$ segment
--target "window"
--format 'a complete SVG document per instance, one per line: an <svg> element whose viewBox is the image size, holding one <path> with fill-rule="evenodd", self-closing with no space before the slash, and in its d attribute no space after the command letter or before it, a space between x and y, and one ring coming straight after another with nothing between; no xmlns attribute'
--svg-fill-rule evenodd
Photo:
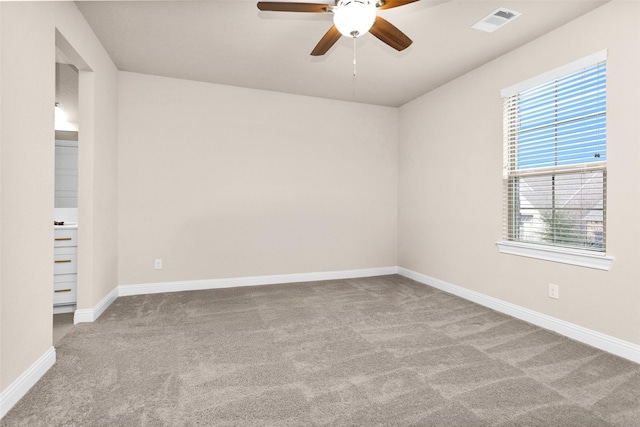
<svg viewBox="0 0 640 427"><path fill-rule="evenodd" d="M551 250L567 253L576 252L603 256L605 252L606 232L606 50L597 54L502 91L504 103L504 240L523 247L530 245L539 250Z"/></svg>

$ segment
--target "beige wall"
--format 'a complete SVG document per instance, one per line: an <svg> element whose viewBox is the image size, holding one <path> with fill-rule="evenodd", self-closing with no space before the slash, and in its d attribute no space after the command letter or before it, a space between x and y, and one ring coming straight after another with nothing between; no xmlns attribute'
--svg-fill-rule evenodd
<svg viewBox="0 0 640 427"><path fill-rule="evenodd" d="M0 156L1 213L0 294L0 390L4 390L52 346L52 308L54 135L53 110L55 91L55 29L59 29L92 69L94 94L89 98L91 109L80 118L81 134L81 172L93 179L91 187L80 191L80 228L80 265L92 264L93 275L84 277L79 285L79 308L91 308L116 286L117 271L113 227L117 228L115 164L117 157L116 145L117 70L72 2L0 2L1 36L0 90L2 94Z"/></svg>
<svg viewBox="0 0 640 427"><path fill-rule="evenodd" d="M485 65L400 108L399 185L399 245L398 264L402 267L625 340L640 343L640 182L640 104L640 3L622 1L608 4L529 44ZM498 253L495 242L501 240L502 206L502 104L499 93L501 89L603 49L608 49L608 149L607 252L617 259L609 272ZM547 298L548 283L560 284L560 301Z"/></svg>
<svg viewBox="0 0 640 427"><path fill-rule="evenodd" d="M78 269L78 309L93 309L117 284L117 142L118 132L117 119L118 71L80 12L72 5L56 13L56 27L72 46L86 64L87 68L79 72L79 193L78 216L79 229L78 238L79 246Z"/></svg>
<svg viewBox="0 0 640 427"><path fill-rule="evenodd" d="M397 109L386 108L122 72L120 76L119 220L119 284L132 284L341 270L392 266L396 264L397 192ZM163 258L163 270L153 270L154 258Z"/></svg>
<svg viewBox="0 0 640 427"><path fill-rule="evenodd" d="M2 106L1 207L2 211L1 294L2 316L0 324L2 340L0 347L0 389L4 389L51 346L51 307L52 303L51 280L53 259L51 247L53 232L50 220L53 207L53 113L50 107L54 101L54 55L52 33L43 23L48 19L36 5L18 6L1 2L2 14L2 57L1 66ZM33 51L41 53L35 66L23 49L28 46ZM20 325L23 318L26 324Z"/></svg>

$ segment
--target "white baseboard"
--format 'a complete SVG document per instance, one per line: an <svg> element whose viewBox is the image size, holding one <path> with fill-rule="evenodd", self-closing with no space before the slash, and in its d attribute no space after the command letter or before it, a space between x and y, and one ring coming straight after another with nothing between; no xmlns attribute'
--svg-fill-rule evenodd
<svg viewBox="0 0 640 427"><path fill-rule="evenodd" d="M74 324L95 321L117 297L160 293L223 288L300 282L367 277L395 274L397 273L397 266L365 269L309 273L275 275L203 280L152 283L129 285L120 285L115 288L107 295L92 309L79 309L74 312Z"/></svg>
<svg viewBox="0 0 640 427"><path fill-rule="evenodd" d="M207 280L185 281L124 285L118 286L118 296L125 296L172 292L225 288L234 287L303 282L368 277L394 274L398 271L396 266L366 269L308 273L273 275L232 278L215 279Z"/></svg>
<svg viewBox="0 0 640 427"><path fill-rule="evenodd" d="M48 350L0 394L0 419L4 417L9 411L36 383L55 363L56 359L55 347L50 347Z"/></svg>
<svg viewBox="0 0 640 427"><path fill-rule="evenodd" d="M575 340L640 364L640 345L635 344L568 322L495 298L404 268L398 266L398 274L449 293L453 294L497 311L525 321L560 334Z"/></svg>
<svg viewBox="0 0 640 427"><path fill-rule="evenodd" d="M118 295L118 287L116 287L99 302L94 308L90 309L79 309L75 311L74 318L74 324L82 323L87 322L92 322L96 320L113 302L117 299Z"/></svg>

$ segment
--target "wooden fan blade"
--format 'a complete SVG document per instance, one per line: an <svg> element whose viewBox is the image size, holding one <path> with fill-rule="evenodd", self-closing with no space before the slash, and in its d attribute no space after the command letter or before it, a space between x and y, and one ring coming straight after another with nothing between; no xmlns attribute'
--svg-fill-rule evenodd
<svg viewBox="0 0 640 427"><path fill-rule="evenodd" d="M383 4L377 8L379 9L377 10L381 10L393 8L400 6L401 6L412 3L417 1L419 0L385 0Z"/></svg>
<svg viewBox="0 0 640 427"><path fill-rule="evenodd" d="M312 56L319 56L323 55L338 41L341 36L341 34L338 30L334 24L318 43L311 53Z"/></svg>
<svg viewBox="0 0 640 427"><path fill-rule="evenodd" d="M334 6L322 3L310 3L288 2L261 2L256 3L259 10L266 11L301 12L320 13L325 13Z"/></svg>
<svg viewBox="0 0 640 427"><path fill-rule="evenodd" d="M402 51L412 44L412 40L391 23L378 16L377 16L375 21L369 32L380 40L398 51Z"/></svg>

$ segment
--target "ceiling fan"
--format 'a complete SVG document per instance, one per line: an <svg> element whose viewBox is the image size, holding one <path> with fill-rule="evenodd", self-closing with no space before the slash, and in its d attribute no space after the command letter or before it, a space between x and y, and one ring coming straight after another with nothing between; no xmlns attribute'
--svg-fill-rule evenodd
<svg viewBox="0 0 640 427"><path fill-rule="evenodd" d="M338 40L342 35L355 38L363 35L369 32L380 40L398 51L402 51L412 44L412 40L391 23L376 15L376 10L388 9L412 3L419 0L335 0L335 5L323 3L279 2L259 1L256 6L262 11L286 12L333 13L334 24L322 38L310 54L314 56L320 56L325 54Z"/></svg>

